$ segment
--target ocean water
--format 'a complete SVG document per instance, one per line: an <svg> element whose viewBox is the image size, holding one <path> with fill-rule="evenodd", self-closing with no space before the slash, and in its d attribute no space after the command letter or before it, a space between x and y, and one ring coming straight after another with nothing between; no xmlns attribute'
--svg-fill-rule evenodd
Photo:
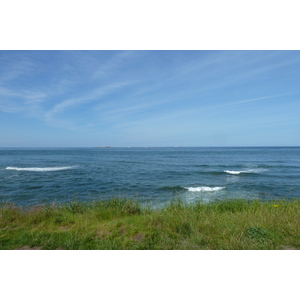
<svg viewBox="0 0 300 300"><path fill-rule="evenodd" d="M0 148L0 202L7 201L20 205L35 205L56 202L66 202L74 200L83 201L91 201L108 198L112 196L133 197L144 203L150 203L156 206L163 205L174 199L179 199L189 203L199 200L204 202L219 201L230 198L259 199L266 201L282 198L288 200L294 198L300 198L300 147L198 148L171 148L42 148L38 149L30 148Z"/></svg>

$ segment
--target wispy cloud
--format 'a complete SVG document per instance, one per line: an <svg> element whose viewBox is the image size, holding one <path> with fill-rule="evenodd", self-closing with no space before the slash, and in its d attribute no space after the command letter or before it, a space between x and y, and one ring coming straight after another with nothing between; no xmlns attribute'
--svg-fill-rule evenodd
<svg viewBox="0 0 300 300"><path fill-rule="evenodd" d="M97 102L101 100L101 98L107 95L112 94L129 85L133 83L130 82L120 82L101 87L93 90L88 94L82 97L66 99L56 104L50 109L46 112L44 117L47 123L54 126L60 126L61 124L73 124L76 122L75 120L67 122L67 123L65 121L62 123L60 120L62 114L65 120L65 113L70 110L77 108L82 105L90 104L92 102ZM71 126L74 127L74 125ZM85 127L87 126L83 125Z"/></svg>
<svg viewBox="0 0 300 300"><path fill-rule="evenodd" d="M284 96L291 94L292 93L282 93L284 94L271 95L255 98L248 99L236 101L230 102L222 101L220 102L224 102L222 104L218 104L218 105L204 107L204 109L208 109L223 108L230 106L233 106L247 103L260 101L268 99L276 98Z"/></svg>
<svg viewBox="0 0 300 300"><path fill-rule="evenodd" d="M201 131L217 131L221 127L233 128L238 123L247 126L253 123L262 124L263 120L269 120L270 124L276 124L275 119L284 121L283 114L290 115L283 103L287 98L294 99L299 91L296 83L300 73L296 67L300 65L300 57L297 53L269 51L210 51L204 52L194 51L190 52L146 51L61 51L56 52L24 52L0 55L0 111L39 120L52 127L90 132L96 135L100 132L122 136L159 137L182 136L187 132L191 137ZM295 111L300 107L295 104ZM272 109L275 104L278 109Z"/></svg>
<svg viewBox="0 0 300 300"><path fill-rule="evenodd" d="M118 52L107 60L99 68L99 63L96 65L92 65L88 58L84 61L79 61L83 71L82 75L75 66L82 52L72 52L70 55L69 64L64 63L57 66L58 70L51 70L52 77L48 77L46 82L37 87L38 78L34 78L35 82L26 86L22 85L16 90L12 88L11 83L18 82L20 78L24 78L29 72L32 77L35 74L33 66L38 70L42 69L43 65L38 66L38 64L32 62L27 58L8 64L5 73L3 68L0 74L0 110L7 113L17 113L44 121L49 125L57 127L70 128L75 128L76 120L67 113L84 105L86 107L82 110L87 112L90 108L87 105L98 102L107 95L111 95L132 84L137 80L124 80L110 79L109 82L99 82L99 79L109 73L113 73L125 59L131 56L132 52ZM71 93L75 94L76 90L78 95L70 96ZM82 124L83 129L88 125ZM85 88L86 84L90 88ZM45 66L49 69L49 65Z"/></svg>
<svg viewBox="0 0 300 300"><path fill-rule="evenodd" d="M124 62L128 62L129 59L134 57L134 52L132 51L119 51L109 59L101 64L93 73L91 77L94 80L108 76L110 76L116 72L121 67Z"/></svg>
<svg viewBox="0 0 300 300"><path fill-rule="evenodd" d="M23 76L30 74L34 69L36 65L35 64L32 60L25 58L27 57L23 57L18 60L10 62L9 62L4 58L1 59L1 70L2 68L0 75L0 86L6 84Z"/></svg>

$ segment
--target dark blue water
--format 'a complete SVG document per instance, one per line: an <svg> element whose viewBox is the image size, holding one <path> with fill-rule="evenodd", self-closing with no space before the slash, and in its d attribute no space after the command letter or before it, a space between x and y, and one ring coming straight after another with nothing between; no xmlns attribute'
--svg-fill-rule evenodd
<svg viewBox="0 0 300 300"><path fill-rule="evenodd" d="M280 198L289 199L300 197L300 147L269 147L265 148L84 148L16 149L0 148L0 201L9 201L19 205L38 204L55 202L67 202L71 200L88 201L114 196L129 197L135 197L144 202L150 201L156 205L163 204L174 198L189 202L201 200L206 202L231 198L235 198L271 200Z"/></svg>

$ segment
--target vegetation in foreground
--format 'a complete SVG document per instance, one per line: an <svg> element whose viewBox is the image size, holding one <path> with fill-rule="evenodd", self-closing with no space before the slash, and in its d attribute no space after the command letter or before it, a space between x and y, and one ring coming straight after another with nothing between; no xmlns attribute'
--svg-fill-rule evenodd
<svg viewBox="0 0 300 300"><path fill-rule="evenodd" d="M272 201L268 202L235 200L205 204L201 203L187 204L180 202L175 202L162 209L156 210L141 207L136 201L117 199L112 199L108 201L100 201L89 203L72 202L61 206L53 205L26 208L26 210L9 203L2 204L0 208L0 249L51 249L55 250L70 249L104 249L108 250L137 249L154 249L158 250L169 249L201 249L205 250L224 249L239 249L243 250L260 249L300 249L300 200L288 201Z"/></svg>

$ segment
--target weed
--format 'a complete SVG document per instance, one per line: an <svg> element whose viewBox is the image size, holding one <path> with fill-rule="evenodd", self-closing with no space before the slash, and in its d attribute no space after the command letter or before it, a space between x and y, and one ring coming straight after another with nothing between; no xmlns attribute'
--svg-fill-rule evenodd
<svg viewBox="0 0 300 300"><path fill-rule="evenodd" d="M262 228L258 227L249 227L248 229L247 227L247 232L249 237L253 239L261 240L262 239L268 238L268 234L266 230Z"/></svg>
<svg viewBox="0 0 300 300"><path fill-rule="evenodd" d="M8 203L0 205L0 249L47 249L105 249L109 250L120 249L282 249L285 244L287 248L300 249L299 229L300 225L300 200L290 201L276 201L276 204L268 202L236 200L218 201L206 204L199 202L192 204L176 201L161 209L151 209L142 207L136 200L114 198L113 199L88 203L83 203L76 201L58 206L47 206L31 207L26 210Z"/></svg>
<svg viewBox="0 0 300 300"><path fill-rule="evenodd" d="M65 208L69 211L74 214L81 214L86 212L88 208L88 207L85 203L81 203L77 201L73 201L75 202L72 202Z"/></svg>

